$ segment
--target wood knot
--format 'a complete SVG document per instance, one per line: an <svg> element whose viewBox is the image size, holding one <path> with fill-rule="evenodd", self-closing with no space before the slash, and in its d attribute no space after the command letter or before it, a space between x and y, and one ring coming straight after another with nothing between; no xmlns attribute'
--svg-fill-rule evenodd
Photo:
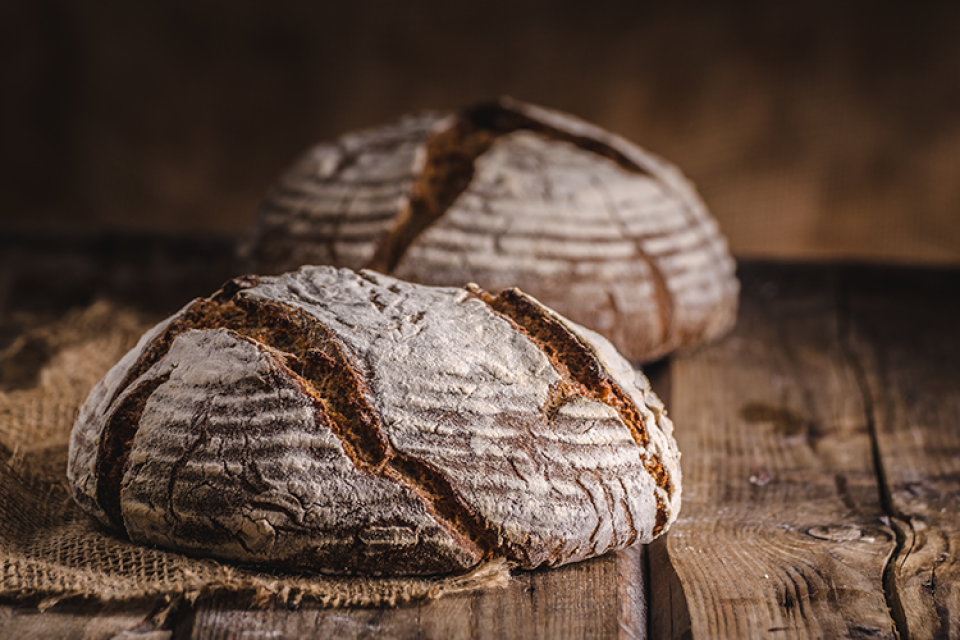
<svg viewBox="0 0 960 640"><path fill-rule="evenodd" d="M806 531L808 535L815 538L837 542L847 542L861 539L863 533L859 527L852 525L825 525L811 527Z"/></svg>

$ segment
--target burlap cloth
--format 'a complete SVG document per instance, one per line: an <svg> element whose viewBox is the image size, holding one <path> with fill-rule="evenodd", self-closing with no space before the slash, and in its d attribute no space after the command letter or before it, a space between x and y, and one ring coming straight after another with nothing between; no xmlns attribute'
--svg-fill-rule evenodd
<svg viewBox="0 0 960 640"><path fill-rule="evenodd" d="M394 605L474 589L506 585L510 569L503 561L488 563L463 576L421 579L331 578L308 574L296 575L270 573L137 545L104 530L76 506L69 495L65 474L68 440L76 412L91 388L152 323L134 311L105 303L97 303L86 309L69 313L62 320L26 330L0 353L0 378L7 390L0 390L0 597L50 604L73 596L106 601L134 600L147 598L190 599L231 592L257 606L275 603L296 604L305 599L333 606L371 606Z"/></svg>

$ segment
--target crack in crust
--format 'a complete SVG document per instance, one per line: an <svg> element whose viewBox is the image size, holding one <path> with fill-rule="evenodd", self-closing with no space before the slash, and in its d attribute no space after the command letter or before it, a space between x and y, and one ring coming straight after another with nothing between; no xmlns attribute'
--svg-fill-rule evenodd
<svg viewBox="0 0 960 640"><path fill-rule="evenodd" d="M474 509L467 505L438 470L424 462L394 450L382 432L377 412L366 399L370 394L368 386L345 349L328 329L304 311L275 303L257 303L238 295L242 290L257 285L258 277L248 276L232 280L210 298L194 300L168 327L165 332L146 347L117 390L117 397L167 354L176 337L186 331L221 328L229 329L279 353L282 364L317 402L318 422L329 426L340 440L346 454L360 470L389 478L411 489L431 507L437 518L447 523L467 546L477 546L485 559L498 549L495 536ZM132 391L114 413L99 447L98 464L98 501L119 530L124 530L120 501L120 488L129 454L142 412L151 394L167 378L157 378Z"/></svg>
<svg viewBox="0 0 960 640"><path fill-rule="evenodd" d="M392 228L379 243L372 258L364 267L385 273L392 273L412 243L435 222L439 220L468 187L473 177L475 162L498 138L519 130L532 131L554 140L568 142L580 148L611 160L625 170L644 175L650 175L648 171L605 142L585 135L575 135L540 121L498 101L480 103L462 111L452 126L433 134L425 143L426 160L423 168L412 185L409 205L400 211Z"/></svg>
<svg viewBox="0 0 960 640"><path fill-rule="evenodd" d="M558 321L548 315L536 304L516 289L508 289L495 296L472 284L467 286L472 295L484 302L495 312L509 321L543 351L563 380L553 389L543 409L548 419L555 415L560 406L572 396L579 396L606 404L615 410L629 430L635 441L645 452L642 456L644 467L658 486L670 497L674 488L659 457L649 452L649 440L640 415L633 403L622 389L607 373L595 356L580 340ZM660 535L668 520L666 506L658 494L657 499L657 514L653 536Z"/></svg>
<svg viewBox="0 0 960 640"><path fill-rule="evenodd" d="M398 216L393 228L380 243L366 268L387 273L392 272L415 239L444 214L469 185L473 178L475 160L488 149L498 135L478 127L472 121L460 119L452 126L433 135L425 144L426 160L423 170L412 185L410 203Z"/></svg>
<svg viewBox="0 0 960 640"><path fill-rule="evenodd" d="M650 176L648 171L608 143L586 135L577 135L563 130L528 115L497 100L475 105L465 110L462 115L476 126L486 129L499 135L504 135L519 130L526 130L539 133L551 139L568 142L580 148L611 160L627 171Z"/></svg>
<svg viewBox="0 0 960 640"><path fill-rule="evenodd" d="M120 488L135 435L147 401L154 391L167 380L168 376L160 376L139 385L129 393L113 412L105 426L96 461L95 472L97 480L97 502L117 530L126 531L121 509Z"/></svg>

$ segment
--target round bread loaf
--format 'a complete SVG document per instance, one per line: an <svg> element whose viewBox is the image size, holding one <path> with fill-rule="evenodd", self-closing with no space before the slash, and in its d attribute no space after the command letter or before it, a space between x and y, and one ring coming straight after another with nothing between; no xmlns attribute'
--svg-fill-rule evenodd
<svg viewBox="0 0 960 640"><path fill-rule="evenodd" d="M250 276L233 280L209 298L196 300L149 331L91 392L74 426L69 449L68 478L76 502L105 525L139 542L234 561L339 574L434 574L467 570L486 558L507 557L525 567L565 564L655 538L675 520L681 500L679 456L665 409L644 378L604 338L559 316L516 289L493 296L477 287L443 288L412 284L373 272L309 266L279 277Z"/></svg>
<svg viewBox="0 0 960 640"><path fill-rule="evenodd" d="M469 108L458 114L425 113L315 146L294 164L265 199L238 250L246 268L258 273L282 273L306 264L328 264L356 269L369 268L414 282L446 286L475 282L493 293L515 285L567 317L607 336L630 361L652 361L678 348L696 345L724 334L735 322L739 287L726 242L692 185L671 165L618 136L569 115L508 99Z"/></svg>

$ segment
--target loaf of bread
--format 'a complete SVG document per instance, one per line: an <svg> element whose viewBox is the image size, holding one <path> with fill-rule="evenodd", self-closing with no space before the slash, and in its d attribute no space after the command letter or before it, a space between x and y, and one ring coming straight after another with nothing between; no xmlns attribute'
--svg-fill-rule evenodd
<svg viewBox="0 0 960 640"><path fill-rule="evenodd" d="M680 506L681 476L671 422L647 381L604 338L563 318L516 289L493 296L474 285L455 289L416 285L373 272L321 267L307 267L278 277L250 276L233 280L209 298L198 299L149 331L91 392L76 421L69 448L68 479L77 504L104 524L135 541L199 555L278 568L342 574L436 574L466 570L485 559L505 557L524 567L565 564L652 539L672 524Z"/></svg>
<svg viewBox="0 0 960 640"><path fill-rule="evenodd" d="M572 320L604 334L632 362L655 360L678 348L696 345L724 334L735 322L739 287L726 242L692 185L672 165L617 136L569 115L504 98L469 108L458 114L425 113L315 146L294 164L265 199L237 252L251 272L277 274L308 264L326 264L357 269L368 268L420 283L452 287L473 281L493 293L516 286Z"/></svg>

